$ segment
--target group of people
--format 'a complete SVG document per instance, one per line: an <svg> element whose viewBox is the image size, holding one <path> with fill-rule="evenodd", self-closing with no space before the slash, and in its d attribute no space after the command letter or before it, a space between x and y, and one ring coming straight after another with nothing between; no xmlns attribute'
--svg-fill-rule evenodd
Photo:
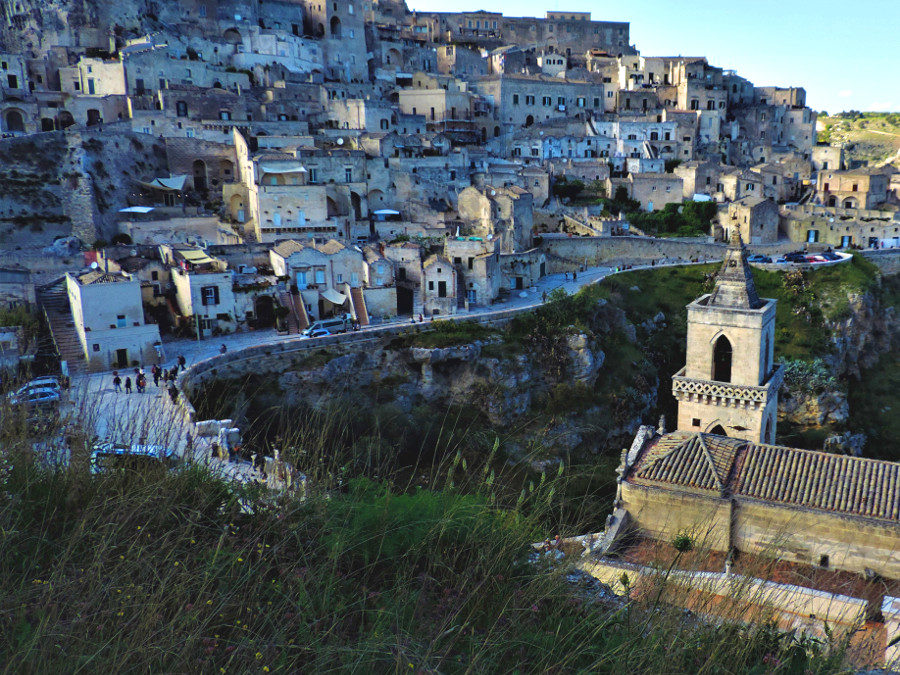
<svg viewBox="0 0 900 675"><path fill-rule="evenodd" d="M119 393L123 391L127 394L131 394L134 388L139 393L144 393L147 386L147 379L144 368L134 368L134 380L131 375L126 375L123 380L118 370L113 371L113 383L115 392ZM184 356L178 356L176 363L171 369L165 369L157 365L151 366L151 376L156 387L165 386L173 386L180 371L186 367L186 360Z"/></svg>

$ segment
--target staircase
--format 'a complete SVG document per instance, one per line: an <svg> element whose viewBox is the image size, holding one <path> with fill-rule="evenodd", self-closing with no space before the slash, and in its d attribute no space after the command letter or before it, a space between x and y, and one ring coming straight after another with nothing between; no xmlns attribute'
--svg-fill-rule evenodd
<svg viewBox="0 0 900 675"><path fill-rule="evenodd" d="M358 323L361 328L369 325L369 317L362 288L357 287L353 287L349 289L349 294L351 302L351 310L353 317Z"/></svg>
<svg viewBox="0 0 900 675"><path fill-rule="evenodd" d="M66 361L70 375L82 373L86 371L86 362L84 352L77 335L68 297L65 277L42 288L38 292L38 301L45 315L55 349L61 361Z"/></svg>
<svg viewBox="0 0 900 675"><path fill-rule="evenodd" d="M301 294L299 292L295 294L291 292L290 296L291 302L297 321L299 330L302 331L309 327L311 324L310 318L308 314Z"/></svg>
<svg viewBox="0 0 900 675"><path fill-rule="evenodd" d="M465 309L467 294L467 292L464 274L462 272L461 266L456 266L457 276L457 287L456 291L457 295L457 309Z"/></svg>
<svg viewBox="0 0 900 675"><path fill-rule="evenodd" d="M291 294L286 291L278 292L278 300L283 307L288 310L286 321L289 334L296 334L300 332L299 321Z"/></svg>

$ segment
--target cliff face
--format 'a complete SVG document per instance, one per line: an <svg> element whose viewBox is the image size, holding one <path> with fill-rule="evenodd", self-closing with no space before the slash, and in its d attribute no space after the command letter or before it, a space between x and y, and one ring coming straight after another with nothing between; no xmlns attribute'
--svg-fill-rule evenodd
<svg viewBox="0 0 900 675"><path fill-rule="evenodd" d="M825 323L831 334L834 351L829 360L837 376L846 376L859 377L861 370L873 366L883 354L890 352L895 346L900 328L900 318L895 307L887 304L878 288L868 292L849 296L849 310L843 318Z"/></svg>

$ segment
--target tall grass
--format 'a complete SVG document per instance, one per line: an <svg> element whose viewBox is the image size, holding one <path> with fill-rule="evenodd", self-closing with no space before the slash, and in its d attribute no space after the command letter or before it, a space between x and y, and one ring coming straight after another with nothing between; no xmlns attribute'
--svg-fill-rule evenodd
<svg viewBox="0 0 900 675"><path fill-rule="evenodd" d="M0 479L0 660L6 672L570 672L795 672L831 672L840 654L772 629L701 623L659 603L603 604L593 592L573 588L566 563L534 561L531 541L583 532L598 514L561 508L572 485L564 470L523 482L490 456L477 464L454 449L457 422L449 414L433 442L445 447L410 471L389 460L390 437L374 428L369 435L374 452L362 463L348 457L339 432L353 421L345 410L283 424L281 447L311 479L304 499L222 482L197 465L171 473L91 475L82 461L57 470L35 463L32 443L62 430L34 431L8 410L3 411ZM70 435L75 457L85 452L86 436Z"/></svg>

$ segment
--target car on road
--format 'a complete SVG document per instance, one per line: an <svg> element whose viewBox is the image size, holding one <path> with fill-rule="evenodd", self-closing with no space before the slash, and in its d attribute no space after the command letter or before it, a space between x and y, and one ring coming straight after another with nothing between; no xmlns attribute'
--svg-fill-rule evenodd
<svg viewBox="0 0 900 675"><path fill-rule="evenodd" d="M315 332L324 330L326 335L345 332L350 328L351 322L348 316L325 319L319 320L314 322L307 328L301 332L301 336L306 337L320 337L324 334L316 335L312 335Z"/></svg>
<svg viewBox="0 0 900 675"><path fill-rule="evenodd" d="M115 470L142 472L158 470L168 470L174 467L176 460L174 453L166 447L158 445L134 444L129 446L103 442L94 443L90 458L90 472L94 474L108 473Z"/></svg>
<svg viewBox="0 0 900 675"><path fill-rule="evenodd" d="M748 262L753 263L772 263L772 258L768 256L760 254L754 254L749 256L748 257Z"/></svg>

